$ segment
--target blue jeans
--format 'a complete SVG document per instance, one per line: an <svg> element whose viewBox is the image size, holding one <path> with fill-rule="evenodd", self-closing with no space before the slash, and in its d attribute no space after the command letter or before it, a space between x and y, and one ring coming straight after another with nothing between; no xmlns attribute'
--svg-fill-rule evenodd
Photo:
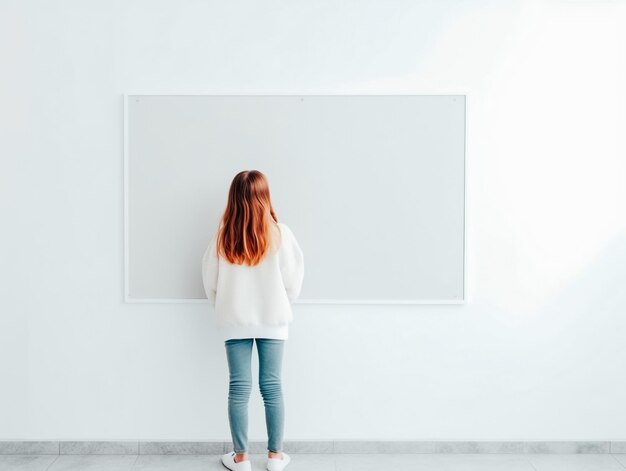
<svg viewBox="0 0 626 471"><path fill-rule="evenodd" d="M268 439L268 451L282 451L282 446L284 423L284 404L281 378L281 374L284 343L284 339L259 338L225 339L225 346L229 369L228 414L234 451L238 453L247 453L248 413L248 403L252 387L251 356L253 341L256 340L259 362L259 388L264 401L266 424Z"/></svg>

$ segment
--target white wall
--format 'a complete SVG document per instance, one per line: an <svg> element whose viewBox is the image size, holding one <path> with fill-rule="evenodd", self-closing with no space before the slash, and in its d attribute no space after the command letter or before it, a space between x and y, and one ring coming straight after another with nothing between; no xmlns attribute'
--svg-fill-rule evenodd
<svg viewBox="0 0 626 471"><path fill-rule="evenodd" d="M128 90L233 93L468 93L467 160L467 237L468 303L463 306L296 306L284 364L287 439L626 439L626 291L625 130L626 110L626 10L623 1L332 2L64 1L5 1L0 2L0 124L2 235L0 342L0 439L230 439L227 418L227 368L224 347L213 329L208 305L127 305L123 303L122 94ZM262 403L256 384L250 408L250 439L266 439Z"/></svg>

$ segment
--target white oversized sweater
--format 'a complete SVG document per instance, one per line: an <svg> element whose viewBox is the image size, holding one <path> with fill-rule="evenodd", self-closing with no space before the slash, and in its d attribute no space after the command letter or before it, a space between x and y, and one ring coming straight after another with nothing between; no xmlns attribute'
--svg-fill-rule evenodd
<svg viewBox="0 0 626 471"><path fill-rule="evenodd" d="M280 232L273 236L276 242L261 263L255 266L233 264L216 253L217 231L213 236L204 254L202 261L202 276L204 288L208 299L215 309L215 320L223 340L234 338L267 338L288 339L288 325L293 319L291 303L300 295L304 274L303 253L293 233L286 224L278 222L277 227Z"/></svg>

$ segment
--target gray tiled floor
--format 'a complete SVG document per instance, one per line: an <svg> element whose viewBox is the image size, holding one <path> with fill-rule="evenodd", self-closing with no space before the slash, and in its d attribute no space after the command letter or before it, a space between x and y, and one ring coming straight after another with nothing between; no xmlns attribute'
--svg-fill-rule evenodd
<svg viewBox="0 0 626 471"><path fill-rule="evenodd" d="M287 469L293 471L381 471L389 470L418 471L424 470L435 471L615 471L626 471L626 454L438 454L333 454L323 455L319 454L291 453L292 461ZM220 455L0 455L0 471L177 471L223 471L227 469L220 462ZM265 454L250 454L253 470L265 470Z"/></svg>

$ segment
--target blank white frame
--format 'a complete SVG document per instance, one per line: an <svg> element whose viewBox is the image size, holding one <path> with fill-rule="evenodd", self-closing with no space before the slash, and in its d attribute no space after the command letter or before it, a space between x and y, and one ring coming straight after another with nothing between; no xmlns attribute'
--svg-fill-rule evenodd
<svg viewBox="0 0 626 471"><path fill-rule="evenodd" d="M346 93L273 93L253 92L249 93L211 92L203 91L193 92L189 91L179 92L172 91L166 92L128 91L123 94L124 128L123 138L124 176L124 302L129 303L208 303L207 299L153 298L134 298L129 295L129 245L128 218L129 214L128 205L128 197L129 193L128 182L129 151L128 142L128 96L147 95L155 96L163 95L194 96L198 95L207 96L312 96L329 95L347 96L380 96L384 94L379 93L352 94ZM293 303L302 304L370 304L374 305L451 304L465 304L467 300L467 234L468 224L467 211L468 203L467 180L467 116L468 100L470 95L467 91L463 92L446 90L439 93L431 90L430 93L411 93L410 96L416 96L451 95L464 96L465 100L463 167L463 274L462 299L370 299L366 300L352 299L343 300L335 299L298 299ZM404 96L408 94L383 93L392 96Z"/></svg>

